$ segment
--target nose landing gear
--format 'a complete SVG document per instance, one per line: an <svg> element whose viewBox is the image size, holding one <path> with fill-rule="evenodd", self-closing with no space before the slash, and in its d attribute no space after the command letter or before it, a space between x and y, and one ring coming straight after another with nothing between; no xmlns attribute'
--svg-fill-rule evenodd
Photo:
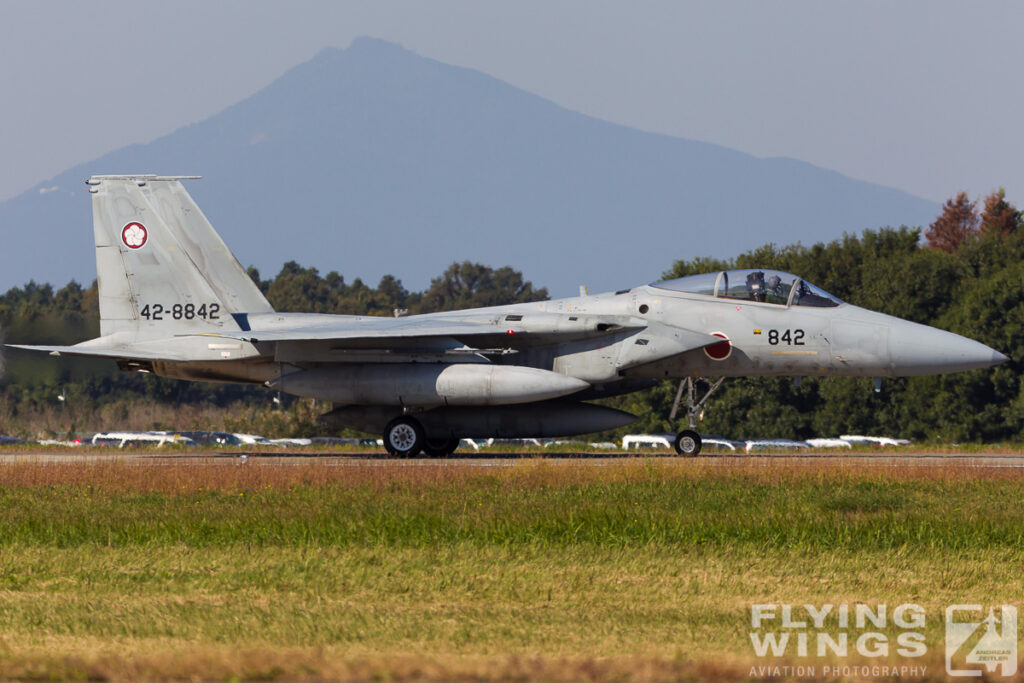
<svg viewBox="0 0 1024 683"><path fill-rule="evenodd" d="M703 378L687 377L681 381L668 419L675 420L685 388L687 396L687 416L689 428L678 433L674 440L674 446L677 454L685 456L694 457L700 454L702 443L700 435L695 431L696 421L703 418L704 408L706 401L719 387L725 378L721 377L713 381ZM699 401L695 400L697 382L703 380L708 386L707 391Z"/></svg>
<svg viewBox="0 0 1024 683"><path fill-rule="evenodd" d="M674 446L677 454L691 457L696 456L700 453L702 444L701 437L696 431L690 430L683 430L677 434L674 440Z"/></svg>

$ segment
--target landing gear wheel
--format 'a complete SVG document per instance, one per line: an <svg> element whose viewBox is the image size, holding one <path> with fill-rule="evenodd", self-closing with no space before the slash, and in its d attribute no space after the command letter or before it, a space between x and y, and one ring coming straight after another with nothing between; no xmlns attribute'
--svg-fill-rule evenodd
<svg viewBox="0 0 1024 683"><path fill-rule="evenodd" d="M451 455L458 447L460 439L453 437L452 438L430 439L425 439L423 449L424 453L431 457L446 457Z"/></svg>
<svg viewBox="0 0 1024 683"><path fill-rule="evenodd" d="M700 435L696 432L691 430L683 430L677 434L674 443L675 450L680 455L692 457L698 456L701 450L702 443Z"/></svg>
<svg viewBox="0 0 1024 683"><path fill-rule="evenodd" d="M391 421L385 428L383 436L384 446L388 453L395 457L404 458L415 457L423 448L425 441L423 429L419 422L414 418L407 416L401 416Z"/></svg>

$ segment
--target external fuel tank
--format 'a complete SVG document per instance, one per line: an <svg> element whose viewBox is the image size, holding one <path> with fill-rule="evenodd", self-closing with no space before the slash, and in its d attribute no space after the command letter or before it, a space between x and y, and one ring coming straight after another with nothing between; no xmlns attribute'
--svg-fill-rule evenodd
<svg viewBox="0 0 1024 683"><path fill-rule="evenodd" d="M347 404L425 408L440 406L481 406L529 403L566 396L590 388L590 384L580 379L541 369L480 363L438 364L366 364L320 366L287 374L267 383L270 387L290 394Z"/></svg>

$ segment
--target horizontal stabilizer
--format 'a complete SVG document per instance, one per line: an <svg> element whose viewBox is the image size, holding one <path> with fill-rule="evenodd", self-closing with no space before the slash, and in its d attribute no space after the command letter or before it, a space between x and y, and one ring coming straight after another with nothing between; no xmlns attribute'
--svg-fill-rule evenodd
<svg viewBox="0 0 1024 683"><path fill-rule="evenodd" d="M179 362L233 360L258 356L258 351L249 344L236 340L226 341L205 335L191 335L138 341L116 335L111 335L68 346L58 345L7 345L12 348L48 353L52 355L103 358L119 360Z"/></svg>
<svg viewBox="0 0 1024 683"><path fill-rule="evenodd" d="M7 344L6 347L48 353L54 356L94 357L99 358L133 360L170 361L181 361L192 360L181 354L176 354L167 350L159 351L146 351L124 347L117 347L95 348L77 345L67 346L25 345Z"/></svg>

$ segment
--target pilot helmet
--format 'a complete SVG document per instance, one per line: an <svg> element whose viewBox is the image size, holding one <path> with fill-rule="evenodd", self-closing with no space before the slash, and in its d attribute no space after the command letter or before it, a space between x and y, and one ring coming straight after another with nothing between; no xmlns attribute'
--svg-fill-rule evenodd
<svg viewBox="0 0 1024 683"><path fill-rule="evenodd" d="M758 293L764 290L764 272L760 271L756 271L747 274L746 280L746 284L748 291Z"/></svg>

